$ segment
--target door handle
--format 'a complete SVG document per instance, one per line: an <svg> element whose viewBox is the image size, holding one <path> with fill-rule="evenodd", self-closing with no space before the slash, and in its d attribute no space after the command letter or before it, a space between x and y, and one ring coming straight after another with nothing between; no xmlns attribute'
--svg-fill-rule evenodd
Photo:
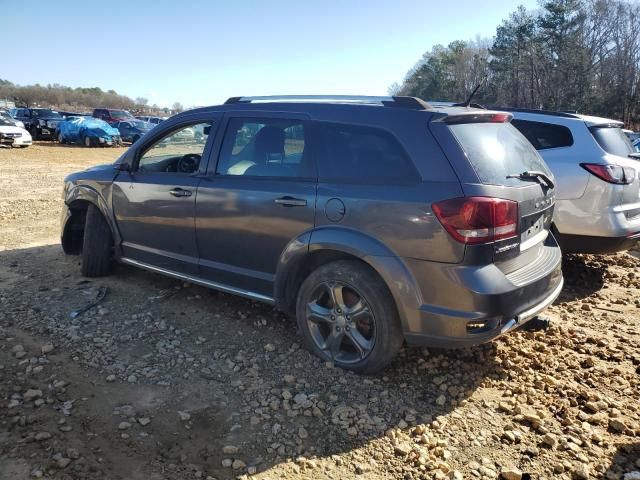
<svg viewBox="0 0 640 480"><path fill-rule="evenodd" d="M192 191L183 189L178 187L177 187L169 191L172 196L177 197L189 197L192 195Z"/></svg>
<svg viewBox="0 0 640 480"><path fill-rule="evenodd" d="M300 199L289 196L278 198L274 200L275 203L284 207L306 206L308 202L304 199Z"/></svg>

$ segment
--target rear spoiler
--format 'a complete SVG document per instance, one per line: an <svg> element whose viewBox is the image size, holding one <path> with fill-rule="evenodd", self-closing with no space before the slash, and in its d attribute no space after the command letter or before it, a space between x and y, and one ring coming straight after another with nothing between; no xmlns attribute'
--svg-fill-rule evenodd
<svg viewBox="0 0 640 480"><path fill-rule="evenodd" d="M512 119L512 114L503 112L474 112L472 113L467 113L450 115L443 118L442 121L448 124L484 123L509 123Z"/></svg>

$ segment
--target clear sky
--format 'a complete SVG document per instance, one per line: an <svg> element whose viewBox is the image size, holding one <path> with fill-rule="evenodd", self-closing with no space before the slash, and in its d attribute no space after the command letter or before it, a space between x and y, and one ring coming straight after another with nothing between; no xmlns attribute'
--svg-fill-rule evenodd
<svg viewBox="0 0 640 480"><path fill-rule="evenodd" d="M394 81L400 81L422 54L436 44L446 44L453 40L493 36L497 25L520 4L536 9L536 0L370 0L286 0L258 1L142 0L70 1L0 0L0 11L7 15L0 25L4 40L0 65L0 77L18 84L49 83L109 89L134 97L147 97L150 103L168 107L177 100L187 106L215 104L237 95L302 94L339 94L384 95Z"/></svg>

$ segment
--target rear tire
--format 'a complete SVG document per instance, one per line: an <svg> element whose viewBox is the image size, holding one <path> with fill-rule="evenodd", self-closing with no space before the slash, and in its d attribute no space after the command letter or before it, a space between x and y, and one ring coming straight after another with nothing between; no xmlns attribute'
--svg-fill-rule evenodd
<svg viewBox="0 0 640 480"><path fill-rule="evenodd" d="M113 240L110 228L106 220L98 208L94 205L89 205L86 216L83 242L81 270L82 275L88 277L98 277L107 275L110 271L113 245Z"/></svg>
<svg viewBox="0 0 640 480"><path fill-rule="evenodd" d="M323 265L311 273L302 284L298 293L296 308L297 323L305 344L314 354L326 361L333 361L336 366L361 373L374 373L386 367L396 356L402 345L404 340L400 321L394 301L384 281L368 266L356 260L340 260ZM311 315L312 307L314 312L320 312L320 315ZM337 351L329 345L338 344Z"/></svg>
<svg viewBox="0 0 640 480"><path fill-rule="evenodd" d="M39 140L38 130L37 127L33 126L32 126L30 130L30 134L31 134L33 140Z"/></svg>
<svg viewBox="0 0 640 480"><path fill-rule="evenodd" d="M59 144L65 144L66 142L62 133L63 132L59 132L58 135L58 140Z"/></svg>

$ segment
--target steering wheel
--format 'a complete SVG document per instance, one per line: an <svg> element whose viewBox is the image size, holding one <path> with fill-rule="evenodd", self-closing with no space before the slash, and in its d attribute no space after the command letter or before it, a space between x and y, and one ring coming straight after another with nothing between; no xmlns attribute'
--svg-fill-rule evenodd
<svg viewBox="0 0 640 480"><path fill-rule="evenodd" d="M183 173L191 173L195 172L198 168L201 159L201 155L197 154L186 154L181 157L178 163L177 168L178 172Z"/></svg>

